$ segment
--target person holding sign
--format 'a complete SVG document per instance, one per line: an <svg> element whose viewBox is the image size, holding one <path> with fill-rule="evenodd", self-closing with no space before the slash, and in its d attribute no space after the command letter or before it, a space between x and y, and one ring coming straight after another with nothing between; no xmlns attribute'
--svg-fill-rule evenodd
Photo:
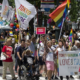
<svg viewBox="0 0 80 80"><path fill-rule="evenodd" d="M45 48L43 57L44 55L45 57L46 62L47 74L48 80L51 80L52 74L54 70L54 52L51 47L52 45L52 41L47 41L46 39L45 44Z"/></svg>

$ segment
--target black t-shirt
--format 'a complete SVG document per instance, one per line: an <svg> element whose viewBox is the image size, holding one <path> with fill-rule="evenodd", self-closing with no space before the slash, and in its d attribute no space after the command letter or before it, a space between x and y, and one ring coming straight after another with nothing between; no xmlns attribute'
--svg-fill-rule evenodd
<svg viewBox="0 0 80 80"><path fill-rule="evenodd" d="M34 61L34 57L25 55L23 59L25 64L28 64L28 60L29 58L33 60L31 61Z"/></svg>
<svg viewBox="0 0 80 80"><path fill-rule="evenodd" d="M22 54L25 49L26 51L25 47L23 47L19 46L17 49L17 53L18 51L21 58L22 58ZM19 60L18 56L17 57Z"/></svg>

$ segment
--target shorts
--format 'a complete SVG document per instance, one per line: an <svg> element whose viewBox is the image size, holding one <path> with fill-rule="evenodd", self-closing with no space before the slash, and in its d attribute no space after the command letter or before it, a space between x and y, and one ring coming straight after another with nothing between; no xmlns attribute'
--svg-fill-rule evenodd
<svg viewBox="0 0 80 80"><path fill-rule="evenodd" d="M52 61L46 61L46 66L47 70L55 71L54 70L54 62Z"/></svg>
<svg viewBox="0 0 80 80"><path fill-rule="evenodd" d="M39 64L40 65L45 65L45 63L42 59L42 57L39 57L39 62L38 60Z"/></svg>

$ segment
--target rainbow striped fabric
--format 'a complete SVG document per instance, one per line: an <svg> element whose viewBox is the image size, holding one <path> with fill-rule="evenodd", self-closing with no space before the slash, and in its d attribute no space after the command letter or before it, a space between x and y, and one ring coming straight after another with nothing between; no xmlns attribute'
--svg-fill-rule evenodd
<svg viewBox="0 0 80 80"><path fill-rule="evenodd" d="M54 10L54 11L48 16L52 18L59 28L61 28L63 22L63 18L65 20L67 15L69 4L69 0L67 0L65 1Z"/></svg>
<svg viewBox="0 0 80 80"><path fill-rule="evenodd" d="M13 36L13 32L11 31L9 31L9 35L12 36Z"/></svg>
<svg viewBox="0 0 80 80"><path fill-rule="evenodd" d="M41 0L41 8L52 8L53 10L54 6L54 0Z"/></svg>
<svg viewBox="0 0 80 80"><path fill-rule="evenodd" d="M0 39L0 43L3 42L5 42L5 39Z"/></svg>
<svg viewBox="0 0 80 80"><path fill-rule="evenodd" d="M49 1L41 0L41 4L54 4L54 0L53 1Z"/></svg>
<svg viewBox="0 0 80 80"><path fill-rule="evenodd" d="M69 40L72 44L74 40L73 39L73 29L71 29L69 37Z"/></svg>

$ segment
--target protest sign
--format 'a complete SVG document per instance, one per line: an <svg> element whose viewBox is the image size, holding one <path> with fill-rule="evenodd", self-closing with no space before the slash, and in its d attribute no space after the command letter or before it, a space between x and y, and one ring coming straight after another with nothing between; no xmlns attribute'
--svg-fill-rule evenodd
<svg viewBox="0 0 80 80"><path fill-rule="evenodd" d="M36 30L36 34L46 34L46 27L37 27Z"/></svg>
<svg viewBox="0 0 80 80"><path fill-rule="evenodd" d="M59 70L58 68L59 72L59 76L64 76L65 78L68 74L70 76L71 75L79 75L80 73L80 68L79 70L80 62L80 52L78 51L66 51L62 52L59 52L58 55L58 66Z"/></svg>

